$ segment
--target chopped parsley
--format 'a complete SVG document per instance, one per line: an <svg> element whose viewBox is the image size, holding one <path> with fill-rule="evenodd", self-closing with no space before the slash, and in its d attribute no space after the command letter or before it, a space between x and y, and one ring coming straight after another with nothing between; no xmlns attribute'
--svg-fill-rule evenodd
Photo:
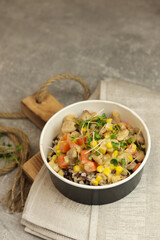
<svg viewBox="0 0 160 240"><path fill-rule="evenodd" d="M117 135L116 134L112 134L110 137L112 138L110 139L116 139L117 137Z"/></svg>
<svg viewBox="0 0 160 240"><path fill-rule="evenodd" d="M91 153L88 158L90 159L88 160L92 160L92 153Z"/></svg>
<svg viewBox="0 0 160 240"><path fill-rule="evenodd" d="M126 162L124 158L122 158L121 161L122 166L126 165Z"/></svg>
<svg viewBox="0 0 160 240"><path fill-rule="evenodd" d="M119 126L117 125L115 125L114 128L115 131L119 131Z"/></svg>
<svg viewBox="0 0 160 240"><path fill-rule="evenodd" d="M120 147L125 148L129 145L124 141L125 142L120 142Z"/></svg>
<svg viewBox="0 0 160 240"><path fill-rule="evenodd" d="M113 159L109 162L115 166L118 166L118 160L117 159Z"/></svg>
<svg viewBox="0 0 160 240"><path fill-rule="evenodd" d="M100 140L101 138L100 134L98 134L100 133L95 131L95 135L93 136L95 136L95 140Z"/></svg>
<svg viewBox="0 0 160 240"><path fill-rule="evenodd" d="M98 156L101 154L97 149L96 154Z"/></svg>
<svg viewBox="0 0 160 240"><path fill-rule="evenodd" d="M101 117L102 119L106 119L107 118L105 113L103 113Z"/></svg>
<svg viewBox="0 0 160 240"><path fill-rule="evenodd" d="M113 147L115 150L119 150L119 143L118 143L111 141L111 143Z"/></svg>
<svg viewBox="0 0 160 240"><path fill-rule="evenodd" d="M71 141L74 141L76 139L73 137L71 137Z"/></svg>
<svg viewBox="0 0 160 240"><path fill-rule="evenodd" d="M128 139L127 142L129 144L133 143L137 140L136 139L132 137Z"/></svg>

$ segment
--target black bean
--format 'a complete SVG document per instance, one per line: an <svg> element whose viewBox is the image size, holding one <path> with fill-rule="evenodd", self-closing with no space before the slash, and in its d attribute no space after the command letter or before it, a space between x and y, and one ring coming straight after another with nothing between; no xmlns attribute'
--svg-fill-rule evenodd
<svg viewBox="0 0 160 240"><path fill-rule="evenodd" d="M113 174L117 173L116 172L116 170L114 169L110 172Z"/></svg>

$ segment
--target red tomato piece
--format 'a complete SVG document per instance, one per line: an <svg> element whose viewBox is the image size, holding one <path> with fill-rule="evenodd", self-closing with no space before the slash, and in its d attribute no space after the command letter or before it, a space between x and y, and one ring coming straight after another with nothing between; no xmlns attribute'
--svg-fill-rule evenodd
<svg viewBox="0 0 160 240"><path fill-rule="evenodd" d="M76 140L76 143L79 145L83 145L85 143L86 139L85 137L81 138L80 138Z"/></svg>
<svg viewBox="0 0 160 240"><path fill-rule="evenodd" d="M80 153L81 159L81 163L84 164L88 162L89 160L90 162L89 158L90 152L87 151L89 150L82 150Z"/></svg>
<svg viewBox="0 0 160 240"><path fill-rule="evenodd" d="M134 155L137 151L136 145L133 143L129 145L127 146L129 147L127 147L132 155Z"/></svg>
<svg viewBox="0 0 160 240"><path fill-rule="evenodd" d="M89 173L95 171L96 171L97 167L97 164L93 161L89 161L85 164L84 165L84 170Z"/></svg>
<svg viewBox="0 0 160 240"><path fill-rule="evenodd" d="M62 138L63 141L67 141L67 134L65 133Z"/></svg>
<svg viewBox="0 0 160 240"><path fill-rule="evenodd" d="M137 163L135 167L132 169L134 171L132 172L136 171L141 164L142 163Z"/></svg>
<svg viewBox="0 0 160 240"><path fill-rule="evenodd" d="M66 141L61 141L60 144L60 150L62 153L66 153L70 148L70 146L68 142Z"/></svg>
<svg viewBox="0 0 160 240"><path fill-rule="evenodd" d="M70 148L72 148L76 146L76 143L72 141L70 141L69 146L70 144Z"/></svg>
<svg viewBox="0 0 160 240"><path fill-rule="evenodd" d="M66 163L65 164L65 159L63 158L67 155L64 154L62 154L58 156L57 161L60 168L68 168L69 165Z"/></svg>

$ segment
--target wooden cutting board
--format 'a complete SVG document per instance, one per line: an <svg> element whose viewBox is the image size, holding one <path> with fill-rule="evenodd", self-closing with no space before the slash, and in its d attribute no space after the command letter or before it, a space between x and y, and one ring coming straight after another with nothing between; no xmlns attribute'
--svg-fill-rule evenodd
<svg viewBox="0 0 160 240"><path fill-rule="evenodd" d="M32 121L40 128L42 129L45 123L52 116L58 111L63 108L63 105L54 97L48 92L47 91L47 96L43 102L43 104L39 104L37 103L35 98L35 94L26 98L21 101L21 104L22 112ZM43 160L42 160L40 152L38 152L38 153L31 157L23 166L23 170L30 181L33 182L38 173L43 165ZM99 83L97 87L90 97L89 99L99 99L100 95L101 83Z"/></svg>

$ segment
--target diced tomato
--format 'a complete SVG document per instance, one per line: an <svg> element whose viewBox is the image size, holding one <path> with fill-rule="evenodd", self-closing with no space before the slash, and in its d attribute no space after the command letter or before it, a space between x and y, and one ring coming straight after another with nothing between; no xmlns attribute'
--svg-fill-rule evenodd
<svg viewBox="0 0 160 240"><path fill-rule="evenodd" d="M141 164L142 163L137 163L135 167L132 169L134 171L132 172L136 171Z"/></svg>
<svg viewBox="0 0 160 240"><path fill-rule="evenodd" d="M89 161L85 164L84 165L84 170L89 173L95 171L96 171L97 167L97 164L93 161Z"/></svg>
<svg viewBox="0 0 160 240"><path fill-rule="evenodd" d="M67 133L65 133L62 138L63 141L67 141Z"/></svg>
<svg viewBox="0 0 160 240"><path fill-rule="evenodd" d="M76 143L79 145L83 145L85 143L86 139L85 137L81 138L80 138L76 140Z"/></svg>
<svg viewBox="0 0 160 240"><path fill-rule="evenodd" d="M76 143L72 141L70 141L69 146L70 144L70 148L72 148L76 146Z"/></svg>
<svg viewBox="0 0 160 240"><path fill-rule="evenodd" d="M135 144L133 143L129 145L127 146L129 147L127 147L132 155L133 155L137 152L137 148Z"/></svg>
<svg viewBox="0 0 160 240"><path fill-rule="evenodd" d="M68 142L66 141L61 141L60 144L60 150L62 153L66 153L70 148L70 146Z"/></svg>
<svg viewBox="0 0 160 240"><path fill-rule="evenodd" d="M89 160L90 162L89 158L90 152L87 151L89 150L82 150L80 153L81 159L81 163L84 164L88 162Z"/></svg>
<svg viewBox="0 0 160 240"><path fill-rule="evenodd" d="M58 156L57 161L60 168L68 168L69 165L66 163L65 164L65 159L63 158L67 155L64 154L62 154Z"/></svg>

